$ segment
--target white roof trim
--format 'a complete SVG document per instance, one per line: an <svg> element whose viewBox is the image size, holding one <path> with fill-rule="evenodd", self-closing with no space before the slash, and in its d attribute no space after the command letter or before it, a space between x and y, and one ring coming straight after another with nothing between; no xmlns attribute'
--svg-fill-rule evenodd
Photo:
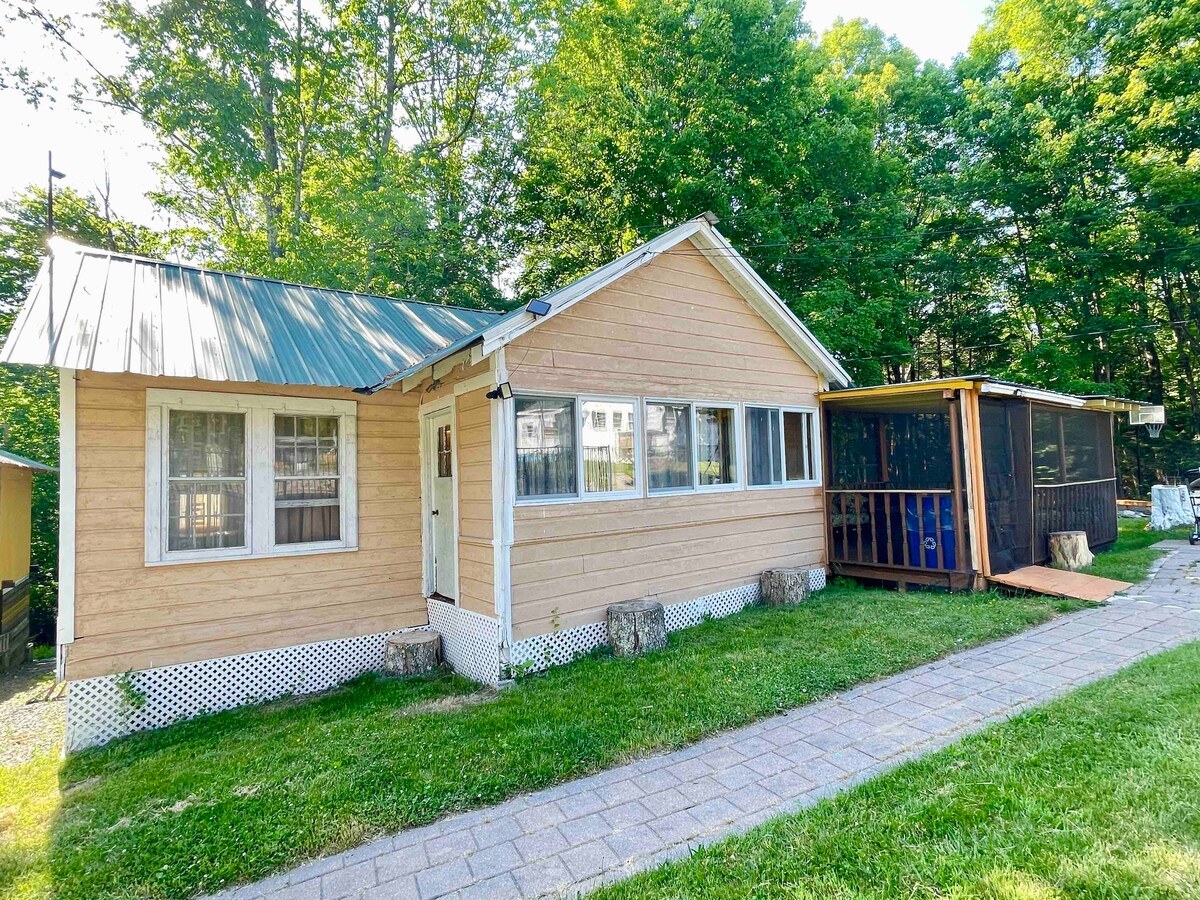
<svg viewBox="0 0 1200 900"><path fill-rule="evenodd" d="M980 388L980 393L1024 398L1072 408L1083 408L1087 401L1083 398L1028 386L994 382L983 382Z"/></svg>
<svg viewBox="0 0 1200 900"><path fill-rule="evenodd" d="M536 327L539 321L551 318L688 239L692 239L702 254L780 335L798 355L831 383L847 386L853 383L849 374L716 228L700 218L682 224L569 285L542 298L551 304L551 311L540 317L524 312L506 317L482 333L483 354L488 355Z"/></svg>

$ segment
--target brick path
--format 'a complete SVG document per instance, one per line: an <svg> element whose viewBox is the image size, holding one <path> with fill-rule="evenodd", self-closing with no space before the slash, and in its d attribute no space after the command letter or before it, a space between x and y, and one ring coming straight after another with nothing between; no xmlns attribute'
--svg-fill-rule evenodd
<svg viewBox="0 0 1200 900"><path fill-rule="evenodd" d="M1170 541L1173 550L1150 580L1106 605L1065 616L1022 633L939 660L735 731L723 733L683 750L651 758L387 838L221 895L222 900L269 897L275 900L334 900L338 898L529 898L574 894L689 853L690 849L814 803L820 799L1083 684L1108 675L1138 659L1200 637L1200 549Z"/></svg>

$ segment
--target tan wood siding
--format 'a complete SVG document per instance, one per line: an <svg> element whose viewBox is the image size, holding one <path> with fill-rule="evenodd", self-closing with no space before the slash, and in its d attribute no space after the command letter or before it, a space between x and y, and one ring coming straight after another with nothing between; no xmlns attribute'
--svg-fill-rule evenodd
<svg viewBox="0 0 1200 900"><path fill-rule="evenodd" d="M390 390L368 397L340 390L81 373L77 393L78 497L77 538L76 639L69 652L68 676L81 678L418 625L427 621L421 578L420 486L418 405L423 395ZM359 550L287 557L149 566L144 564L146 405L147 387L357 400Z"/></svg>
<svg viewBox="0 0 1200 900"><path fill-rule="evenodd" d="M32 471L5 465L0 465L0 581L19 581L29 573L30 557Z"/></svg>
<svg viewBox="0 0 1200 900"><path fill-rule="evenodd" d="M821 489L807 487L672 495L627 500L516 506L511 580L515 638L603 620L606 607L614 602L650 596L668 605L753 583L765 568L783 565L824 565L825 555ZM678 253L667 253L517 339L506 351L513 389L817 406L818 376L750 306L710 263L685 244Z"/></svg>
<svg viewBox="0 0 1200 900"><path fill-rule="evenodd" d="M484 396L489 388L482 388L456 397L459 523L459 602L462 607L490 616L495 614L493 579L491 460L491 409L493 402Z"/></svg>

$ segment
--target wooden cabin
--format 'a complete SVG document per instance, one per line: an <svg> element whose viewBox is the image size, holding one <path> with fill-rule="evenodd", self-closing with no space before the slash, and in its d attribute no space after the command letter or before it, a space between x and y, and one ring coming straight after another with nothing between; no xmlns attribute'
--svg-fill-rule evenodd
<svg viewBox="0 0 1200 900"><path fill-rule="evenodd" d="M1114 452L1114 415L1120 412L1139 413L1142 404L1113 398L1073 396L979 376L831 391L821 395L826 453L826 527L831 569L836 573L888 582L944 585L950 588L982 587L984 579L1048 561L1050 532L1084 530L1093 551L1111 545L1117 538L1117 483Z"/></svg>
<svg viewBox="0 0 1200 900"><path fill-rule="evenodd" d="M38 462L0 450L0 673L26 661L29 636L29 596L34 573L30 571L32 479L35 473L56 471Z"/></svg>

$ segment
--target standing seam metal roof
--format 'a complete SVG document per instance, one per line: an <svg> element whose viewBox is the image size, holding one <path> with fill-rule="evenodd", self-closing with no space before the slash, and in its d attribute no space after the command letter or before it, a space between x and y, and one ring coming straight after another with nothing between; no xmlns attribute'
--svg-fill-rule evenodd
<svg viewBox="0 0 1200 900"><path fill-rule="evenodd" d="M20 363L104 372L191 377L209 380L363 388L414 369L450 346L469 343L503 314L302 285L94 249L56 239L0 354L0 363Z"/></svg>

